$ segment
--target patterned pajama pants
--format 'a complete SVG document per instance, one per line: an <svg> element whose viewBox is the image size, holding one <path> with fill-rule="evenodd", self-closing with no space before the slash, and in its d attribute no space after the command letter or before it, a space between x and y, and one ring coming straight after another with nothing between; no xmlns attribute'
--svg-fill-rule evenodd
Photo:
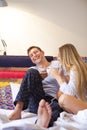
<svg viewBox="0 0 87 130"><path fill-rule="evenodd" d="M40 100L43 99L44 99L50 103L53 98L54 97L49 96L51 95L46 96L44 90L43 91L42 79L38 71L34 69L29 69L31 70L28 70L25 76L22 81L19 92L18 93L14 103L16 105L17 102L20 101L24 103L24 105L23 109L29 108L29 112L36 113L37 115L37 112ZM52 117L50 123L49 127L50 126L52 126L54 121L58 119L56 118L59 117L60 113L61 112L63 111L58 104L58 101L55 99L51 105L52 111Z"/></svg>

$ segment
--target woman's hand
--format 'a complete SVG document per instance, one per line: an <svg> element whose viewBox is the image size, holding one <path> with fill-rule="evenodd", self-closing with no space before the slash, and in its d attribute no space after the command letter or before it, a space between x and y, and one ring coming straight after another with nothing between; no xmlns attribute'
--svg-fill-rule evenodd
<svg viewBox="0 0 87 130"><path fill-rule="evenodd" d="M51 69L50 69L49 73L52 77L53 76L58 82L60 86L63 82L66 82L66 77L64 75L62 68L53 68Z"/></svg>
<svg viewBox="0 0 87 130"><path fill-rule="evenodd" d="M61 68L52 68L51 70L50 68L49 74L55 78L57 79L57 78L61 77L61 79L64 75L63 72Z"/></svg>

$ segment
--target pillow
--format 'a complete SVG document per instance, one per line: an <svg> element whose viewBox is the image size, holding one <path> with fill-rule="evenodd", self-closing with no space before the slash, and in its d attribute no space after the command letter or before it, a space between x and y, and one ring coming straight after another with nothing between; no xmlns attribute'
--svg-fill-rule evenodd
<svg viewBox="0 0 87 130"><path fill-rule="evenodd" d="M26 72L24 69L23 71L17 70L0 70L0 78L23 78Z"/></svg>
<svg viewBox="0 0 87 130"><path fill-rule="evenodd" d="M21 83L23 78L0 78L0 82L11 82L20 84Z"/></svg>
<svg viewBox="0 0 87 130"><path fill-rule="evenodd" d="M20 88L20 84L18 83L10 82L11 89L12 93L13 103L15 99ZM29 108L26 109L24 111L28 112L27 111L29 112Z"/></svg>
<svg viewBox="0 0 87 130"><path fill-rule="evenodd" d="M15 108L14 103L14 101L18 92L20 88L20 84L12 82L0 82L0 108L2 109L6 109L13 110Z"/></svg>
<svg viewBox="0 0 87 130"><path fill-rule="evenodd" d="M0 82L0 87L8 86L10 83L8 82Z"/></svg>
<svg viewBox="0 0 87 130"><path fill-rule="evenodd" d="M13 101L11 88L10 83L6 82L0 82L0 108L4 109L8 109L13 110L14 108L14 106Z"/></svg>
<svg viewBox="0 0 87 130"><path fill-rule="evenodd" d="M20 84L11 82L10 83L12 94L13 101L14 101L20 88Z"/></svg>

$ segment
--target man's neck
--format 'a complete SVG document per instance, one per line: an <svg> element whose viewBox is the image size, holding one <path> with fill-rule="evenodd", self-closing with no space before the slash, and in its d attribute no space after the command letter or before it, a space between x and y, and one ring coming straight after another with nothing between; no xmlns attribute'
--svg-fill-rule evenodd
<svg viewBox="0 0 87 130"><path fill-rule="evenodd" d="M37 64L36 66L41 68L45 68L44 69L48 67L51 63L44 59L44 60Z"/></svg>

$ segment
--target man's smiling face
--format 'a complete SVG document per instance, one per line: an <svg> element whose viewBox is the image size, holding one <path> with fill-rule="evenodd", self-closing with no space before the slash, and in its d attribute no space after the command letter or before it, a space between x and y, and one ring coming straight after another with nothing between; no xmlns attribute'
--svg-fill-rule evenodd
<svg viewBox="0 0 87 130"><path fill-rule="evenodd" d="M37 64L40 63L44 53L42 53L44 52L37 49L38 48L34 48L30 50L29 55L29 56L33 63Z"/></svg>

